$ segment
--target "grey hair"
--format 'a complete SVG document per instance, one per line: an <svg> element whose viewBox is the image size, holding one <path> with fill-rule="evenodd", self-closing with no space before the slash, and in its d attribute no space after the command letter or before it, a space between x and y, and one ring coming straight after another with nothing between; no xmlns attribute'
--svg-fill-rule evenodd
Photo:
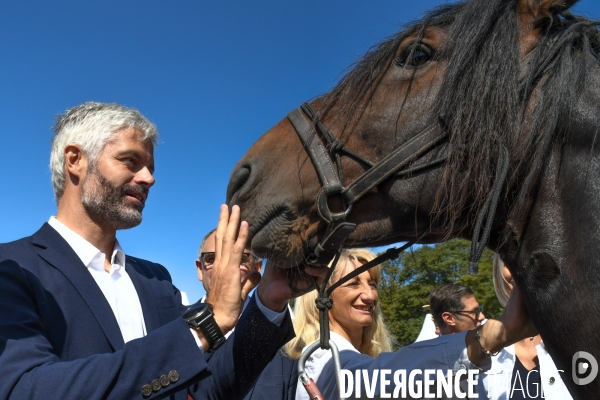
<svg viewBox="0 0 600 400"><path fill-rule="evenodd" d="M65 191L65 159L64 150L68 144L77 144L87 157L91 165L94 165L106 145L115 134L125 129L134 128L142 132L139 138L142 141L150 140L156 145L158 140L158 133L156 126L152 123L137 110L113 103L88 102L67 110L64 114L57 116L53 129L55 133L52 143L52 147L50 159L50 167L55 198L58 203Z"/></svg>
<svg viewBox="0 0 600 400"><path fill-rule="evenodd" d="M211 235L215 232L216 232L216 227L206 234L202 240L198 250L198 259L200 259L202 250L204 247L206 242Z"/></svg>

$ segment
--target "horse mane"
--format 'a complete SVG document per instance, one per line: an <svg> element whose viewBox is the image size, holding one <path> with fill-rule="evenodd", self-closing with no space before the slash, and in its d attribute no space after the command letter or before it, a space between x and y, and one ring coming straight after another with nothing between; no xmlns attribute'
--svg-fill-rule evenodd
<svg viewBox="0 0 600 400"><path fill-rule="evenodd" d="M495 175L496 161L502 145L507 147L512 161L507 179L504 203L510 210L510 217L518 220L527 213L530 195L536 190L537 179L547 160L553 143L558 139L565 142L570 116L583 87L590 61L598 63L600 51L599 23L565 11L545 17L538 22L542 38L525 60L520 60L519 33L520 20L517 11L517 0L473 0L437 7L420 21L409 24L405 29L371 49L323 100L322 117L335 110L335 120L342 121L342 136L351 132L382 78L392 63L397 48L405 38L416 33L421 37L427 27L449 27L448 39L435 55L436 59L447 61L447 67L430 116L433 122L442 115L450 134L447 162L442 181L447 185L438 194L438 213L443 214L448 234L453 231L455 223L469 210L469 218L474 218L488 195Z"/></svg>

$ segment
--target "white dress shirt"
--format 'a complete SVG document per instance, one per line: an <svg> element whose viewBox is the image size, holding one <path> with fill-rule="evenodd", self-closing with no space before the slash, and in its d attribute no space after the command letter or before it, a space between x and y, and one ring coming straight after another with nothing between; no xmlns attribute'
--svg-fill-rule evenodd
<svg viewBox="0 0 600 400"><path fill-rule="evenodd" d="M511 384L514 366L516 361L515 348L513 344L501 350L497 355L492 357L492 364L490 370L480 375L480 380L477 391L480 399L509 400L512 389ZM539 363L539 372L544 396L540 393L530 393L530 397L551 400L571 400L572 398L561 377L551 357L545 348L543 342L536 347ZM527 377L521 377L523 387L526 388L526 381Z"/></svg>
<svg viewBox="0 0 600 400"><path fill-rule="evenodd" d="M125 255L117 240L111 256L111 267L108 272L104 270L105 254L79 235L66 226L53 216L48 222L65 240L75 252L92 276L107 300L114 314L122 334L125 343L146 335L146 329L140 301L136 290L126 270Z"/></svg>
<svg viewBox="0 0 600 400"><path fill-rule="evenodd" d="M75 252L86 267L101 290L112 309L122 334L125 343L131 340L144 337L147 333L140 301L134 286L126 270L125 255L117 239L111 258L111 269L107 273L104 269L105 255L93 245L52 216L48 222L63 238ZM257 295L256 302L258 307L267 319L278 326L284 321L285 311L281 312L272 311L261 303ZM192 329L190 330L199 348L203 350L201 341ZM246 300L244 307L248 304Z"/></svg>

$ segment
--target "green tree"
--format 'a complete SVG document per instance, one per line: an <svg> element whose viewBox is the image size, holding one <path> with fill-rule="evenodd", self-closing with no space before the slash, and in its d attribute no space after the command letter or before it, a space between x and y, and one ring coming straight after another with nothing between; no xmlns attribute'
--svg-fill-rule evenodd
<svg viewBox="0 0 600 400"><path fill-rule="evenodd" d="M396 260L386 262L382 266L382 278L379 291L380 303L386 323L395 337L399 346L404 346L414 342L420 331L426 312L422 307L428 303L428 297L431 290L443 284L450 283L461 283L472 288L480 304L484 306L484 313L487 318L497 317L502 311L502 307L496 298L493 286L492 275L492 258L494 253L486 249L480 262L478 275L471 275L467 273L470 248L470 242L463 239L456 239L431 246L426 245L404 253Z"/></svg>

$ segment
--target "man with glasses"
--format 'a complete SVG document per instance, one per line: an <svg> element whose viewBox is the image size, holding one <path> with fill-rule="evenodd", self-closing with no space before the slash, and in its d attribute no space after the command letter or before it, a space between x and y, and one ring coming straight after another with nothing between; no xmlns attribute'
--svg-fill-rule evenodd
<svg viewBox="0 0 600 400"><path fill-rule="evenodd" d="M261 400L269 398L287 400L293 400L295 396L297 380L297 366L295 361L285 356L279 350L267 365L255 383L245 396L243 400ZM196 263L198 278L202 283L207 294L200 299L201 303L206 301L211 288L212 268L215 257L215 228L201 240ZM261 274L262 268L262 260L253 255L250 249L246 249L242 257L240 268L240 276L242 280L249 274L255 271ZM227 339L233 333L234 329L224 334ZM248 303L249 296L243 306L243 313ZM288 305L289 312L291 316L291 310Z"/></svg>
<svg viewBox="0 0 600 400"><path fill-rule="evenodd" d="M441 335L452 334L474 329L480 326L485 317L479 304L471 288L467 286L459 284L445 284L431 291L429 298L431 313L435 323L439 328Z"/></svg>
<svg viewBox="0 0 600 400"><path fill-rule="evenodd" d="M207 294L199 301L205 302L210 291L212 275L213 265L215 258L215 235L216 229L214 229L205 236L201 242L198 253L198 258L196 261L196 266L198 278L202 283ZM250 249L246 249L242 257L240 268L240 279L243 280L246 276L255 271L261 274L262 268L262 260L255 257L252 253ZM244 310L248 303L250 297L248 297L243 307ZM227 338L233 331L233 330L224 334Z"/></svg>

